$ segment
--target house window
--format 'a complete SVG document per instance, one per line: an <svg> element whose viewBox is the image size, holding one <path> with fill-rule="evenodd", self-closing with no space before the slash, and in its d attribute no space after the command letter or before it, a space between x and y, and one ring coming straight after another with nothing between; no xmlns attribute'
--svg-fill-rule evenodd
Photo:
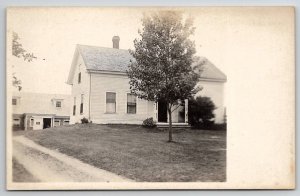
<svg viewBox="0 0 300 196"><path fill-rule="evenodd" d="M40 122L36 122L36 125L40 125Z"/></svg>
<svg viewBox="0 0 300 196"><path fill-rule="evenodd" d="M56 101L56 106L57 108L61 108L61 101Z"/></svg>
<svg viewBox="0 0 300 196"><path fill-rule="evenodd" d="M77 115L76 114L76 97L74 97L73 111L73 116Z"/></svg>
<svg viewBox="0 0 300 196"><path fill-rule="evenodd" d="M78 75L78 84L81 83L81 71Z"/></svg>
<svg viewBox="0 0 300 196"><path fill-rule="evenodd" d="M69 120L64 120L63 123L63 125L69 125Z"/></svg>
<svg viewBox="0 0 300 196"><path fill-rule="evenodd" d="M30 127L33 127L34 123L34 119L30 119Z"/></svg>
<svg viewBox="0 0 300 196"><path fill-rule="evenodd" d="M19 125L20 123L20 119L13 119L13 125Z"/></svg>
<svg viewBox="0 0 300 196"><path fill-rule="evenodd" d="M127 96L127 113L130 114L136 114L136 96L132 94L128 93Z"/></svg>
<svg viewBox="0 0 300 196"><path fill-rule="evenodd" d="M12 100L12 105L17 105L17 100L18 99L14 98Z"/></svg>
<svg viewBox="0 0 300 196"><path fill-rule="evenodd" d="M55 120L54 122L54 126L60 126L60 120Z"/></svg>
<svg viewBox="0 0 300 196"><path fill-rule="evenodd" d="M84 94L81 94L81 99L80 110L80 114L83 114L83 106Z"/></svg>
<svg viewBox="0 0 300 196"><path fill-rule="evenodd" d="M110 92L106 92L106 113L116 113L116 93Z"/></svg>

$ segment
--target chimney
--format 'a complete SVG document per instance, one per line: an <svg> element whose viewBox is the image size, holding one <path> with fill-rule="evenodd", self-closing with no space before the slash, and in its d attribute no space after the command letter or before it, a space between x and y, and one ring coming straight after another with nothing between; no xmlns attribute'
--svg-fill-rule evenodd
<svg viewBox="0 0 300 196"><path fill-rule="evenodd" d="M119 45L120 37L118 36L113 36L112 40L113 44L113 48L118 49L119 49Z"/></svg>

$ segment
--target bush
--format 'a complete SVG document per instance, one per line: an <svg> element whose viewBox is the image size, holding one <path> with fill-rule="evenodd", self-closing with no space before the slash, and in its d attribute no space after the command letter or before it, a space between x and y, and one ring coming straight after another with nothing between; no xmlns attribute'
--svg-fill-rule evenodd
<svg viewBox="0 0 300 196"><path fill-rule="evenodd" d="M215 116L213 112L216 108L215 105L212 100L208 97L202 97L200 96L196 98L197 99L193 98L189 99L188 118L191 125L191 126L198 127L209 127L213 125L214 125L214 118Z"/></svg>
<svg viewBox="0 0 300 196"><path fill-rule="evenodd" d="M156 122L154 121L152 117L150 118L148 118L144 120L142 126L145 127L152 128L156 126Z"/></svg>
<svg viewBox="0 0 300 196"><path fill-rule="evenodd" d="M89 123L88 119L84 117L84 118L81 119L81 123L84 124Z"/></svg>

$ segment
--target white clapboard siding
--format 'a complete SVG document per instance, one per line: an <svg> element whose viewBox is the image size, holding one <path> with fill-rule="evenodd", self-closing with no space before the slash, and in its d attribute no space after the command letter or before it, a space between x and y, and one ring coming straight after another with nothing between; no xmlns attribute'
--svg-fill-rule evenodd
<svg viewBox="0 0 300 196"><path fill-rule="evenodd" d="M70 104L71 111L70 112L70 120L72 124L78 122L83 118L88 118L89 116L89 79L90 81L89 75L87 72L82 56L75 53L74 57L76 58L76 65L74 74L72 90L72 94ZM84 94L83 114L80 114L81 94ZM76 114L74 117L73 114L74 97L76 97ZM78 77L79 71L81 74L81 81L82 82L78 83Z"/></svg>
<svg viewBox="0 0 300 196"><path fill-rule="evenodd" d="M200 81L199 83L203 88L201 91L196 94L196 96L203 96L210 97L211 99L214 103L217 109L214 111L215 117L215 123L223 123L224 119L224 84L223 82L205 81Z"/></svg>
<svg viewBox="0 0 300 196"><path fill-rule="evenodd" d="M136 114L127 114L127 93L130 93L129 84L129 78L125 75L120 75L104 74L92 73L91 86L91 120L96 123L109 123L132 124L141 124L146 118L153 117L153 103L149 102L145 100L137 99L137 105ZM106 92L116 92L116 114L110 114L106 113Z"/></svg>

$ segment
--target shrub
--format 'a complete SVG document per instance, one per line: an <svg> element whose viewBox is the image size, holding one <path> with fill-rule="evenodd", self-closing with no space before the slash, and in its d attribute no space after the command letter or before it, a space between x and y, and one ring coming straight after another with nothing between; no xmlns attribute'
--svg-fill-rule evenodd
<svg viewBox="0 0 300 196"><path fill-rule="evenodd" d="M191 98L189 101L188 115L189 123L192 125L190 126L199 127L209 127L213 125L214 123L214 118L215 116L213 112L216 108L215 105L212 100L208 97L202 97L200 96L195 99L196 98Z"/></svg>
<svg viewBox="0 0 300 196"><path fill-rule="evenodd" d="M152 117L150 118L148 118L144 120L142 126L145 127L152 128L156 126L156 122L154 121Z"/></svg>
<svg viewBox="0 0 300 196"><path fill-rule="evenodd" d="M88 119L84 117L84 118L81 119L81 123L84 124L89 123Z"/></svg>

